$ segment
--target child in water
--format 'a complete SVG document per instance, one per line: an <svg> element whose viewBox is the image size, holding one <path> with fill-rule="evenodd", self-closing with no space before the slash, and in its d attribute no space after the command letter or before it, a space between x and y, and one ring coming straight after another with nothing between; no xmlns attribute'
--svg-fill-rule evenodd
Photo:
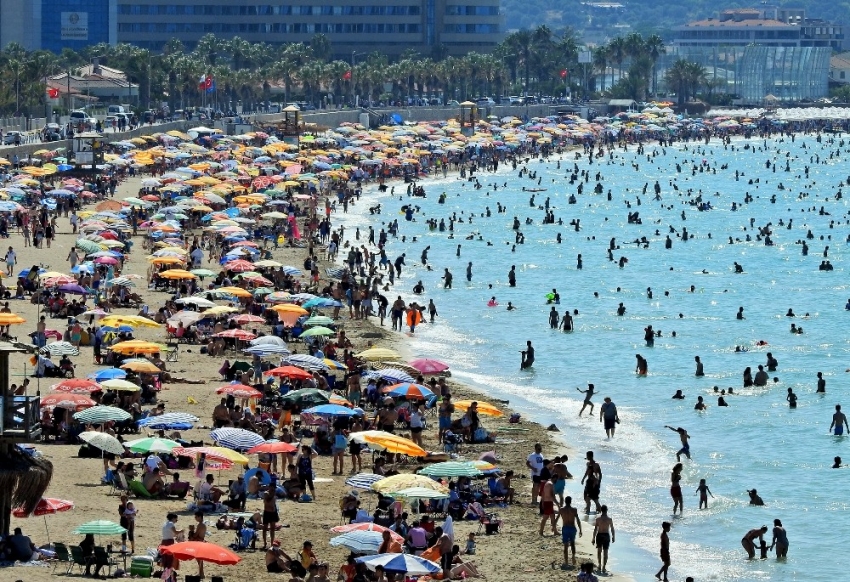
<svg viewBox="0 0 850 582"><path fill-rule="evenodd" d="M708 509L708 495L711 495L712 499L714 497L706 483L706 479L700 479L699 485L697 489L696 488L696 493L699 493L699 509Z"/></svg>

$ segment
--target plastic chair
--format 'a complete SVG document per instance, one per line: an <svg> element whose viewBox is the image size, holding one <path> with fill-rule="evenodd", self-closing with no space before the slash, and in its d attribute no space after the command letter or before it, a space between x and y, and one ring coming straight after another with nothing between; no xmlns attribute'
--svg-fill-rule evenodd
<svg viewBox="0 0 850 582"><path fill-rule="evenodd" d="M67 546L61 543L54 543L54 548L56 559L54 563L53 572L54 572L59 564L70 566L69 570L73 567L74 563Z"/></svg>
<svg viewBox="0 0 850 582"><path fill-rule="evenodd" d="M66 571L66 575L71 573L72 570L75 565L79 567L81 573L87 565L87 561L83 554L82 548L78 546L71 546L70 549L71 557L71 561L69 564L68 570Z"/></svg>
<svg viewBox="0 0 850 582"><path fill-rule="evenodd" d="M135 480L131 480L128 484L129 491L133 493L136 497L148 499L153 499L154 497L145 487L143 483L139 481Z"/></svg>

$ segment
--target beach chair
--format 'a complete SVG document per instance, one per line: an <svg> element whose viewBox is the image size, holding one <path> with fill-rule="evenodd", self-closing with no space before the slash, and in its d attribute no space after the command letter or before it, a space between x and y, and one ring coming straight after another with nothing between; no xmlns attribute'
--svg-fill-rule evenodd
<svg viewBox="0 0 850 582"><path fill-rule="evenodd" d="M154 497L145 487L143 483L137 480L131 480L128 485L129 491L133 493L137 498L153 499Z"/></svg>
<svg viewBox="0 0 850 582"><path fill-rule="evenodd" d="M74 563L73 559L70 554L68 547L64 544L60 543L54 543L55 559L56 557L53 567L53 573L60 564L64 566L69 566L69 570L73 567Z"/></svg>
<svg viewBox="0 0 850 582"><path fill-rule="evenodd" d="M170 341L166 343L166 362L177 362L179 358L179 344L180 338L178 338L178 341Z"/></svg>
<svg viewBox="0 0 850 582"><path fill-rule="evenodd" d="M86 557L85 559L82 549L78 546L71 546L70 548L71 560L69 564L68 570L66 571L66 575L71 573L75 565L79 567L81 573L87 565Z"/></svg>
<svg viewBox="0 0 850 582"><path fill-rule="evenodd" d="M486 512L479 502L468 504L467 511L477 517L479 522L478 534L480 534L483 529L487 535L501 532L502 523L503 523L498 514L493 512Z"/></svg>
<svg viewBox="0 0 850 582"><path fill-rule="evenodd" d="M129 573L131 577L136 577L149 578L152 576L154 567L153 559L149 556L134 556L131 561Z"/></svg>
<svg viewBox="0 0 850 582"><path fill-rule="evenodd" d="M110 495L116 494L116 492L125 492L129 490L125 475L122 473L115 473L113 479L111 483L112 487L110 493Z"/></svg>
<svg viewBox="0 0 850 582"><path fill-rule="evenodd" d="M95 565L99 567L107 567L108 575L111 575L112 568L118 564L115 560L111 559L106 551L103 547L96 546L94 549Z"/></svg>

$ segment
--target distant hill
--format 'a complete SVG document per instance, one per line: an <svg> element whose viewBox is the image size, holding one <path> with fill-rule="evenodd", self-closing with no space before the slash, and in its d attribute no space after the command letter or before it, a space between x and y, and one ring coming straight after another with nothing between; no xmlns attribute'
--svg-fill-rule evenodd
<svg viewBox="0 0 850 582"><path fill-rule="evenodd" d="M531 28L544 24L555 30L569 26L581 33L585 32L588 40L597 42L633 31L641 32L654 31L666 36L663 32L692 20L716 16L721 9L755 7L759 2L741 2L719 3L706 0L684 0L677 2L666 2L655 0L589 0L585 2L573 0L501 0L508 29ZM820 18L836 22L843 22L850 13L850 0L831 2L823 0L803 0L792 2L769 2L769 4L805 9L808 18Z"/></svg>

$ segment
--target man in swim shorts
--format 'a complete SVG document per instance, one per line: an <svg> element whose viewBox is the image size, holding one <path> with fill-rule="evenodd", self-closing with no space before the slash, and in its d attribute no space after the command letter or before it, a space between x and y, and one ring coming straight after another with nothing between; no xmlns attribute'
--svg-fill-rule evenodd
<svg viewBox="0 0 850 582"><path fill-rule="evenodd" d="M541 497L541 503L542 517L539 529L539 535L544 536L544 527L547 521L551 521L552 533L557 536L557 531L556 527L557 517L555 510L554 481L558 477L554 476L542 484Z"/></svg>
<svg viewBox="0 0 850 582"><path fill-rule="evenodd" d="M610 544L615 542L615 530L612 518L609 517L607 513L608 509L607 505L602 505L600 509L601 514L597 518L595 524L591 541L597 548L597 557L599 564L600 572L607 573L606 569L608 558L608 551Z"/></svg>
<svg viewBox="0 0 850 582"><path fill-rule="evenodd" d="M619 421L616 405L612 401L610 397L605 397L603 403L600 408L600 422L604 421L604 426L607 438L613 438L614 436L616 425Z"/></svg>
<svg viewBox="0 0 850 582"><path fill-rule="evenodd" d="M571 547L573 553L572 564L576 565L576 550L575 543L576 533L578 532L579 536L583 536L581 525L581 521L578 517L578 513L577 509L571 506L572 497L568 496L564 500L564 504L559 511L559 517L562 522L562 540L564 547L564 565L569 564L569 550Z"/></svg>
<svg viewBox="0 0 850 582"><path fill-rule="evenodd" d="M655 576L658 580L668 581L667 574L671 561L669 549L669 538L668 533L671 527L670 523L666 521L662 523L662 533L660 537L660 557L662 562L662 566Z"/></svg>
<svg viewBox="0 0 850 582"><path fill-rule="evenodd" d="M665 425L665 427L679 434L682 446L682 447L676 454L678 462L683 453L689 459L691 458L689 450L689 435L685 429L680 427L676 428L669 426Z"/></svg>
<svg viewBox="0 0 850 582"><path fill-rule="evenodd" d="M848 421L846 415L841 412L841 405L838 404L834 406L836 411L833 415L831 424L829 430L834 431L834 435L840 436L844 433L844 429L847 428L850 434L850 425L848 425Z"/></svg>

